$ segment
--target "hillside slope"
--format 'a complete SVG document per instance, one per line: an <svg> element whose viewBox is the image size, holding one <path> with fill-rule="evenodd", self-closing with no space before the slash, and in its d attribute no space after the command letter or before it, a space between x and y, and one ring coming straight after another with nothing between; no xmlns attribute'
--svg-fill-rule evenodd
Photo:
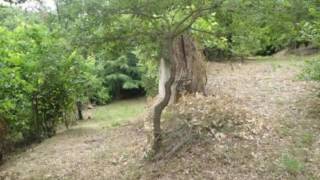
<svg viewBox="0 0 320 180"><path fill-rule="evenodd" d="M208 136L196 139L184 147L174 155L156 162L148 162L143 159L145 138L142 118L133 118L137 120L112 128L103 128L99 125L95 126L99 121L90 122L91 126L81 124L46 141L12 158L0 168L0 177L6 177L14 179L175 179L320 179L320 99L318 95L320 84L298 80L297 76L300 71L300 61L296 58L292 60L288 58L284 60L266 59L241 63L208 63L208 97L198 97L208 103L196 103L197 99L188 99L184 106L191 106L190 111L194 110L199 115L210 112L213 122L221 115L226 120L236 117L243 118L241 122L234 123L235 128L217 128L214 137ZM165 119L175 119L188 118L184 113L173 113L169 110L165 115ZM194 103L202 109L193 108ZM227 107L214 108L221 105ZM223 113L220 109L226 109Z"/></svg>

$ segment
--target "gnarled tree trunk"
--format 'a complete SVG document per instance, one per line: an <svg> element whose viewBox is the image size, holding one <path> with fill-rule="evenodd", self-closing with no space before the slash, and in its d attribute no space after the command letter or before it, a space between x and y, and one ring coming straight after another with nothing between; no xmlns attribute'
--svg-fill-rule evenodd
<svg viewBox="0 0 320 180"><path fill-rule="evenodd" d="M171 94L171 87L175 80L175 76L176 68L175 61L173 57L173 45L174 41L173 38L168 38L163 46L163 52L161 61L159 85L159 94L156 98L155 102L152 106L148 117L147 118L147 122L150 122L152 125L152 129L153 133L149 135L148 140L152 150L155 155L159 152L161 145L161 116L164 109L168 104L170 100Z"/></svg>
<svg viewBox="0 0 320 180"><path fill-rule="evenodd" d="M172 92L171 103L176 103L183 93L195 94L193 93L202 93L206 95L205 88L207 81L205 58L203 52L199 47L195 40L190 36L186 35L182 35L174 41L174 56L176 64L176 74L175 81L172 87Z"/></svg>
<svg viewBox="0 0 320 180"><path fill-rule="evenodd" d="M81 101L77 101L76 103L78 116L78 120L83 120L84 119L83 116L83 106Z"/></svg>
<svg viewBox="0 0 320 180"><path fill-rule="evenodd" d="M161 145L161 117L163 109L169 104L170 100L172 103L176 102L182 93L193 93L200 92L205 93L206 77L206 72L205 68L204 57L201 50L197 46L193 38L183 35L178 38L169 38L163 47L164 49L163 59L161 59L160 66L159 93L154 104L152 105L151 110L147 117L147 123L152 123L152 136L149 132L148 141L151 146L153 153L157 154L159 152Z"/></svg>
<svg viewBox="0 0 320 180"><path fill-rule="evenodd" d="M0 164L1 164L3 157L4 150L5 146L5 138L7 135L8 127L7 127L5 122L0 116Z"/></svg>

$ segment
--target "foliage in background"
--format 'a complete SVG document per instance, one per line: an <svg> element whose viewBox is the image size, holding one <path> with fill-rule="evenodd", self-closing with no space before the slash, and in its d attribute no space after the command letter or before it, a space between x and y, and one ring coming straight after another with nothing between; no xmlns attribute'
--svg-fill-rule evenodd
<svg viewBox="0 0 320 180"><path fill-rule="evenodd" d="M315 4L314 2L313 6L310 6L308 10L308 11L313 18L311 21L305 21L302 25L301 35L303 39L304 39L315 44L320 47L320 2L317 3L319 4Z"/></svg>
<svg viewBox="0 0 320 180"><path fill-rule="evenodd" d="M100 68L98 74L102 81L102 85L107 90L109 98L116 99L120 98L120 94L121 90L136 89L140 89L142 86L141 75L143 74L138 66L139 60L133 52L134 48L134 43L125 41L121 35L131 31L124 24L116 23L115 19L111 20L108 16L109 11L107 5L108 3L97 0L90 1L74 0L56 0L57 10L57 17L51 20L59 25L64 33L66 38L70 43L71 47L78 49L80 54L84 57L92 56L96 58L96 62ZM128 18L121 16L117 18L121 18L130 22ZM94 100L99 102L99 99Z"/></svg>
<svg viewBox="0 0 320 180"><path fill-rule="evenodd" d="M232 54L237 56L260 55L270 55L284 48L296 48L302 45L312 44L319 45L319 40L320 20L319 15L320 9L319 1L315 0L302 1L298 0L275 1L263 0L265 1L245 0L234 1L230 0L225 0L223 6L216 12L215 17L217 24L214 29L210 31L217 39L225 39L227 50L232 52ZM221 50L221 48L217 46L213 47L213 51Z"/></svg>
<svg viewBox="0 0 320 180"><path fill-rule="evenodd" d="M142 86L145 90L146 91L146 95L152 97L156 96L158 93L159 72L158 67L158 60L157 62L158 57L155 46L145 44L144 46L138 46L134 52L134 53L139 60L138 67L139 65L139 71L141 72L141 76Z"/></svg>

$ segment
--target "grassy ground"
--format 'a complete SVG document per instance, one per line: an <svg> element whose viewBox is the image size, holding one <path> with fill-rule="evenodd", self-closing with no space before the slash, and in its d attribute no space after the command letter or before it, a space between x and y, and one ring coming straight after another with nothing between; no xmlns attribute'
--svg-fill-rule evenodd
<svg viewBox="0 0 320 180"><path fill-rule="evenodd" d="M99 106L92 110L89 110L88 114L92 115L92 120L90 120L80 124L79 126L86 127L93 127L93 128L97 127L106 128L117 127L126 123L129 121L135 120L139 115L143 114L145 106L145 98L137 98L139 99L123 100L117 101L105 106Z"/></svg>
<svg viewBox="0 0 320 180"><path fill-rule="evenodd" d="M303 62L314 57L296 57L266 57L253 59L240 63L208 63L208 97L207 104L198 108L191 108L194 114L189 112L181 113L183 117L176 117L174 113L166 113L165 118L177 121L182 118L194 120L193 115L200 118L206 113L210 112L208 117L210 122L210 114L221 115L231 121L233 115L240 117L239 113L246 113L238 128L231 128L227 131L222 131L214 137L207 139L198 139L170 158L154 162L148 162L143 159L145 150L146 135L143 130L143 120L140 116L145 106L144 99L121 101L90 111L94 119L84 121L68 130L31 148L26 152L14 156L0 168L0 179L94 179L238 179L242 180L261 179L315 180L320 178L320 99L319 94L320 86L318 82L305 81L298 78ZM238 107L244 110L224 114L233 110L214 112L209 111L212 107L220 105L224 107L218 109ZM187 100L186 106L196 104ZM227 103L223 103L224 97L228 97ZM182 107L174 109L174 111L186 109Z"/></svg>
<svg viewBox="0 0 320 180"><path fill-rule="evenodd" d="M129 162L128 159L135 160L143 155L136 155L133 150L143 151L142 145L137 146L137 142L143 142L145 138L142 132L142 124L136 123L141 121L140 115L144 114L145 106L145 98L140 98L136 99L117 101L108 105L99 107L85 112L85 116L91 116L92 118L81 122L67 130L60 132L55 136L31 147L25 152L19 153L9 158L5 164L0 167L0 179L18 180L21 179L67 179L117 179L122 176L120 167Z"/></svg>
<svg viewBox="0 0 320 180"><path fill-rule="evenodd" d="M291 55L276 57L271 56L267 56L263 57L264 56L248 58L250 59L254 62L259 63L268 63L272 65L280 65L281 68L281 65L288 66L292 66L300 68L303 67L306 61L312 60L316 58L320 58L320 55L318 54L314 54L316 55L304 56L299 56Z"/></svg>

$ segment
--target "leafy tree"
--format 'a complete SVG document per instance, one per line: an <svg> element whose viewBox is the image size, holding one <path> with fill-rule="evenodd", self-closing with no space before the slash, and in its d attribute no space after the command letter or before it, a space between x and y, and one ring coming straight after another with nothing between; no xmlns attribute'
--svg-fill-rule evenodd
<svg viewBox="0 0 320 180"><path fill-rule="evenodd" d="M103 79L103 86L108 90L108 94L114 98L118 98L121 89L134 89L141 88L142 84L141 79L141 73L138 66L138 60L133 53L134 48L134 44L130 42L109 40L105 37L105 33L120 31L118 29L129 31L129 29L125 29L121 27L122 25L117 23L111 22L107 15L105 16L104 12L108 10L107 3L99 0L90 1L74 0L71 1L61 0L56 1L58 16L58 23L67 36L71 46L78 49L80 54L81 54L85 57L92 56L96 57L96 61L99 66L103 68L98 71L99 78ZM108 32L107 32L103 29L108 29ZM113 36L117 36L118 33Z"/></svg>
<svg viewBox="0 0 320 180"><path fill-rule="evenodd" d="M235 55L269 55L287 47L292 47L294 48L304 44L316 43L313 38L317 31L316 22L318 19L316 13L319 6L318 2L314 0L302 1L297 0L275 1L262 0L264 1L243 0L237 1L227 0L220 7L216 13L215 18L218 25L216 27L214 31L211 30L212 35L225 40L226 46L222 42L222 48L216 45L211 47L223 50L225 48L230 51Z"/></svg>
<svg viewBox="0 0 320 180"><path fill-rule="evenodd" d="M55 134L55 128L59 122L65 122L69 118L68 114L72 111L76 100L82 97L90 97L91 91L98 91L100 85L92 69L94 62L85 59L75 51L71 52L64 47L68 46L63 38L59 37L59 33L49 31L46 26L39 24L28 24L21 23L12 32L4 27L0 27L0 52L1 56L0 61L0 83L1 87L0 98L0 117L5 120L9 127L11 133L24 138L38 138L49 137Z"/></svg>
<svg viewBox="0 0 320 180"><path fill-rule="evenodd" d="M155 154L159 151L161 144L161 130L160 121L162 112L169 102L171 95L171 87L174 81L176 71L173 50L173 45L176 39L190 30L192 26L201 17L210 16L212 12L220 3L220 1L176 1L172 0L162 1L136 1L124 0L122 1L110 1L110 8L106 16L111 16L114 18L114 22L122 27L120 37L124 37L140 45L144 43L148 44L152 42L156 44L158 49L157 54L159 58L163 58L169 66L170 72L170 76L168 80L165 84L165 96L159 99L158 103L156 103L152 109L151 118L153 121L153 136L154 138L152 148ZM111 32L108 33L114 36Z"/></svg>

